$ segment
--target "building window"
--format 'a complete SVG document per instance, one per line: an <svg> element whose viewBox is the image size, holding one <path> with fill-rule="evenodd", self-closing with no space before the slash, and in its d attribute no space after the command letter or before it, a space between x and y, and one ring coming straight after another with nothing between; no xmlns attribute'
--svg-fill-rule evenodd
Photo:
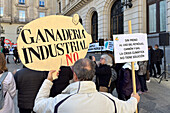
<svg viewBox="0 0 170 113"><path fill-rule="evenodd" d="M21 22L25 22L25 11L21 10L19 12L19 21Z"/></svg>
<svg viewBox="0 0 170 113"><path fill-rule="evenodd" d="M59 13L61 13L61 2L59 2Z"/></svg>
<svg viewBox="0 0 170 113"><path fill-rule="evenodd" d="M68 0L65 0L65 4L67 7L68 1Z"/></svg>
<svg viewBox="0 0 170 113"><path fill-rule="evenodd" d="M44 0L39 0L39 5L40 7L44 7L45 5L45 4Z"/></svg>
<svg viewBox="0 0 170 113"><path fill-rule="evenodd" d="M25 0L19 0L19 4L25 4Z"/></svg>
<svg viewBox="0 0 170 113"><path fill-rule="evenodd" d="M148 12L148 19L147 23L148 21L147 27L148 25L148 33L156 33L165 32L166 30L166 0L148 0L148 8L147 6Z"/></svg>
<svg viewBox="0 0 170 113"><path fill-rule="evenodd" d="M0 7L0 16L3 16L3 7Z"/></svg>
<svg viewBox="0 0 170 113"><path fill-rule="evenodd" d="M96 11L95 11L92 16L91 23L91 33L93 42L99 41L98 40L98 15Z"/></svg>
<svg viewBox="0 0 170 113"><path fill-rule="evenodd" d="M40 12L39 15L40 19L42 17L45 17L45 13L44 12Z"/></svg>
<svg viewBox="0 0 170 113"><path fill-rule="evenodd" d="M111 22L110 27L110 38L113 39L113 34L123 34L124 32L123 26L124 24L123 17L124 19L123 14L123 10L121 6L121 0L117 0L119 1L116 1L113 5L111 9L110 24Z"/></svg>
<svg viewBox="0 0 170 113"><path fill-rule="evenodd" d="M79 21L81 24L82 26L83 24L83 22L81 17L79 17Z"/></svg>

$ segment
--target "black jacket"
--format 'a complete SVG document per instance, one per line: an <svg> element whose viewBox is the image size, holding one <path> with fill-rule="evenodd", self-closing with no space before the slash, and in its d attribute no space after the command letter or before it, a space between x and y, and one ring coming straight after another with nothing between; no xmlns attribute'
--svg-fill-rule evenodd
<svg viewBox="0 0 170 113"><path fill-rule="evenodd" d="M59 75L58 79L57 79L53 81L53 85L50 92L50 97L54 97L59 94L61 94L61 93L69 84L69 82L72 78L73 80L73 73L70 67L62 66L60 67L61 71L60 70Z"/></svg>
<svg viewBox="0 0 170 113"><path fill-rule="evenodd" d="M97 90L99 86L109 87L108 86L110 81L111 75L111 67L110 66L105 64L103 65L100 64L98 68L98 66L96 66L96 74L95 72L97 81L96 86L97 84Z"/></svg>
<svg viewBox="0 0 170 113"><path fill-rule="evenodd" d="M3 52L5 56L8 54L9 54L9 52L8 48L3 48L2 52Z"/></svg>
<svg viewBox="0 0 170 113"><path fill-rule="evenodd" d="M17 49L15 49L14 48L13 53L16 58L20 58L19 57Z"/></svg>
<svg viewBox="0 0 170 113"><path fill-rule="evenodd" d="M46 80L47 76L47 72L43 72L31 70L27 68L24 68L16 72L16 74L14 76L16 83L16 87L18 90L18 107L24 109L33 109L34 103L34 101L39 90L45 78Z"/></svg>
<svg viewBox="0 0 170 113"><path fill-rule="evenodd" d="M119 99L124 100L128 100L126 99L128 98L124 99L126 98L124 97L130 97L133 92L132 76L132 71L129 69L128 68L124 69L123 68L119 71L119 75L117 79L116 89L119 96ZM136 75L135 73L136 83L136 91L139 91L141 87L137 76L137 71L135 71Z"/></svg>
<svg viewBox="0 0 170 113"><path fill-rule="evenodd" d="M161 63L162 63L162 59L164 55L163 54L163 50L162 49L158 49L154 51L155 58L154 59L154 63L160 62Z"/></svg>
<svg viewBox="0 0 170 113"><path fill-rule="evenodd" d="M155 60L155 51L152 49L151 48L148 52L149 58L149 64L153 64Z"/></svg>

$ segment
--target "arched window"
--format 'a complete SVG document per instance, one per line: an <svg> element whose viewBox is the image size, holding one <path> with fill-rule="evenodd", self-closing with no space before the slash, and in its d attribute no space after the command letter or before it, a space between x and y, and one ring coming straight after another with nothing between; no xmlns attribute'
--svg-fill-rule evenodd
<svg viewBox="0 0 170 113"><path fill-rule="evenodd" d="M98 15L96 11L95 11L92 16L91 23L91 33L93 42L96 42L98 39Z"/></svg>
<svg viewBox="0 0 170 113"><path fill-rule="evenodd" d="M61 13L61 2L59 2L59 13Z"/></svg>
<svg viewBox="0 0 170 113"><path fill-rule="evenodd" d="M121 0L117 0L113 5L111 9L111 17L110 21L111 19L110 24L111 22L110 26L111 24L110 29L110 38L113 39L113 34L123 34L124 33L123 24L123 10L121 6Z"/></svg>

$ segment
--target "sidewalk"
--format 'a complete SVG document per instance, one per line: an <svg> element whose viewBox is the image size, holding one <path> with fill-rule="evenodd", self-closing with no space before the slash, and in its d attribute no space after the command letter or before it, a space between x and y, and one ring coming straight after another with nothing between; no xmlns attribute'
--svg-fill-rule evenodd
<svg viewBox="0 0 170 113"><path fill-rule="evenodd" d="M151 78L151 82L147 84L148 86L149 91L148 92L141 95L141 102L139 103L139 107L140 113L170 113L170 79L168 78L169 81L165 81L163 80L159 85L159 79Z"/></svg>

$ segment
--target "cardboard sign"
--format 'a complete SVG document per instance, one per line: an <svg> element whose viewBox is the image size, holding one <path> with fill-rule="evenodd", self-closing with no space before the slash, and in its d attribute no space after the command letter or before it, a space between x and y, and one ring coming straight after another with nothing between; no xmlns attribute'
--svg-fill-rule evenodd
<svg viewBox="0 0 170 113"><path fill-rule="evenodd" d="M41 18L35 20L25 25L19 35L17 42L18 48L18 52L21 60L24 65L29 68L35 70L44 71L57 70L62 66L72 66L77 60L85 57L92 39L91 40L91 35L87 34L87 33L83 27L79 22L79 15L75 14L72 19L72 17L70 17L59 15L54 15Z"/></svg>
<svg viewBox="0 0 170 113"><path fill-rule="evenodd" d="M104 44L104 46L99 46L99 43L93 43L89 45L88 53L89 52L96 52L100 51L98 52L103 51L113 51L113 41L105 41Z"/></svg>
<svg viewBox="0 0 170 113"><path fill-rule="evenodd" d="M123 63L127 62L142 61L148 60L148 50L147 35L145 34L127 34L123 35L113 35L114 41L114 49L115 63Z"/></svg>

